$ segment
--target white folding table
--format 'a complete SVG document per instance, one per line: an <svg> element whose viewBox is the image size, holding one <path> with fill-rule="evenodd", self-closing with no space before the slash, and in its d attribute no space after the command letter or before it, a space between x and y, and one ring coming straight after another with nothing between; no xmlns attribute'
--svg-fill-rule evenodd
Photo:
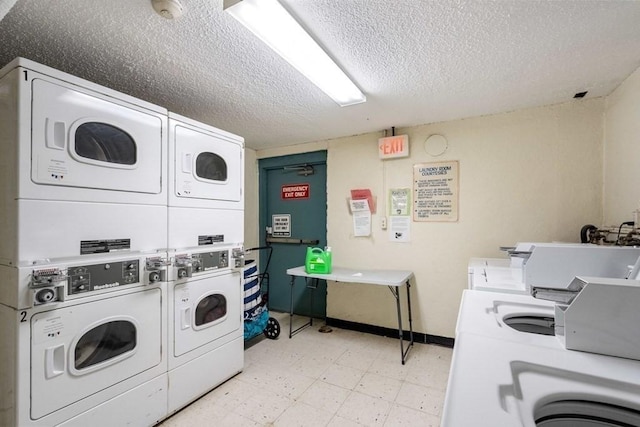
<svg viewBox="0 0 640 427"><path fill-rule="evenodd" d="M413 272L405 270L371 270L355 269L339 267L333 267L331 274L312 274L306 273L304 265L297 267L288 269L286 273L291 276L290 324L289 331L289 338L291 338L294 334L307 326L312 325L313 320L311 317L308 322L293 330L292 324L293 310L293 288L297 277L301 277L305 278L305 283L309 288L313 289L317 288L317 281L322 280L349 283L356 283L387 286L396 300L396 304L398 320L398 334L400 342L401 360L403 365L405 364L406 356L414 342L413 337L410 292L410 280L413 276ZM402 323L400 296L399 288L403 285L406 285L410 343L405 350L403 344L403 338L404 334Z"/></svg>

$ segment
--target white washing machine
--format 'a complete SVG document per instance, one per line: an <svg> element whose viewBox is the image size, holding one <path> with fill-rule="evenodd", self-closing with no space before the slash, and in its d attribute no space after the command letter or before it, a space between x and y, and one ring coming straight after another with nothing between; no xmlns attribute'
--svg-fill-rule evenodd
<svg viewBox="0 0 640 427"><path fill-rule="evenodd" d="M487 292L481 292L473 290L464 290L460 306L456 327L456 336L461 333L468 333L491 336L506 340L554 348L558 347L558 343L554 333L554 318L555 306L553 302L536 299L531 296L505 293ZM524 333L528 330L532 333Z"/></svg>
<svg viewBox="0 0 640 427"><path fill-rule="evenodd" d="M631 247L619 247L582 244L551 244L529 243L528 248L528 255L525 259L515 258L508 260L472 258L468 266L469 288L477 290L506 293L523 294L529 294L531 286L545 286L563 288L569 285L573 278L580 275L616 278L625 278L629 276L633 267L637 262L640 256L640 249Z"/></svg>
<svg viewBox="0 0 640 427"><path fill-rule="evenodd" d="M528 294L527 288L523 280L523 275L522 266L512 266L511 260L505 259L475 258L471 258L468 265L468 288L470 289L493 292L498 292L518 294Z"/></svg>
<svg viewBox="0 0 640 427"><path fill-rule="evenodd" d="M441 422L442 427L469 427L520 426L524 427L631 426L640 425L640 361L527 344L465 332L457 335Z"/></svg>
<svg viewBox="0 0 640 427"><path fill-rule="evenodd" d="M0 264L11 265L50 258L68 257L97 252L99 246L103 252L124 250L139 251L166 248L167 158L167 110L22 58L18 58L0 70L0 177L6 190L1 193L0 216L6 219L0 231Z"/></svg>
<svg viewBox="0 0 640 427"><path fill-rule="evenodd" d="M170 270L169 297L169 356L168 360L169 392L169 413L174 412L243 370L244 357L242 283L242 272L235 264L241 260L233 258L234 248L228 247L223 249L217 248L200 249L187 252L177 252L172 256L173 264Z"/></svg>
<svg viewBox="0 0 640 427"><path fill-rule="evenodd" d="M0 425L37 426L65 425L70 426L153 425L166 415L167 407L167 295L166 282L161 281L162 267L156 268L155 258L150 258L149 269L145 266L147 258L128 255L122 257L106 256L101 257L69 259L62 263L27 268L1 267L3 298L0 308L0 318L3 325L0 341L0 374L3 384L0 400ZM13 300L18 308L7 306L7 300ZM11 295L4 288L17 288Z"/></svg>
<svg viewBox="0 0 640 427"><path fill-rule="evenodd" d="M216 244L235 244L243 242L244 219L244 196L242 192L244 187L244 140L237 136L173 113L169 113L169 179L168 214L169 228L168 247L173 248L185 248Z"/></svg>
<svg viewBox="0 0 640 427"><path fill-rule="evenodd" d="M557 337L546 333L553 330L554 304L527 296L482 292L466 290L463 295L456 331L456 339L441 426L458 427L471 425L486 426L609 426L640 425L640 361L577 351L566 350Z"/></svg>

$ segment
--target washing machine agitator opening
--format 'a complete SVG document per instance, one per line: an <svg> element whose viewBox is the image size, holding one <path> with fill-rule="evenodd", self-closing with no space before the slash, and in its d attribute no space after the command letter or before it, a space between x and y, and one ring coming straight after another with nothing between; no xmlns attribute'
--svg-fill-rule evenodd
<svg viewBox="0 0 640 427"><path fill-rule="evenodd" d="M598 402L577 400L555 401L544 405L534 412L534 417L537 427L633 427L640 426L640 411L620 406Z"/></svg>
<svg viewBox="0 0 640 427"><path fill-rule="evenodd" d="M504 323L512 328L521 332L552 336L555 336L555 320L553 317L532 315L516 315L503 318Z"/></svg>

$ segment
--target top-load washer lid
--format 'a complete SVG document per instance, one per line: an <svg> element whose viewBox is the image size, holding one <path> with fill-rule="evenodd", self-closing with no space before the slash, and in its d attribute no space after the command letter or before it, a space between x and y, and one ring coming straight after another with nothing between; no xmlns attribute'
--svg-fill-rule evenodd
<svg viewBox="0 0 640 427"><path fill-rule="evenodd" d="M627 427L640 426L640 412L634 409L599 402L576 400L563 400L545 404L535 411L534 416L536 426L543 427Z"/></svg>

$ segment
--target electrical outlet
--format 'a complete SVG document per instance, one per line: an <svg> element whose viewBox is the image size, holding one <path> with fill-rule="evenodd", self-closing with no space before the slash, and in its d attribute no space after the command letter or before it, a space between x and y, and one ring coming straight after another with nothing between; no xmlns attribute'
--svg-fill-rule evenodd
<svg viewBox="0 0 640 427"><path fill-rule="evenodd" d="M382 230L386 230L387 228L387 218L385 217L381 217L380 222L380 226Z"/></svg>

